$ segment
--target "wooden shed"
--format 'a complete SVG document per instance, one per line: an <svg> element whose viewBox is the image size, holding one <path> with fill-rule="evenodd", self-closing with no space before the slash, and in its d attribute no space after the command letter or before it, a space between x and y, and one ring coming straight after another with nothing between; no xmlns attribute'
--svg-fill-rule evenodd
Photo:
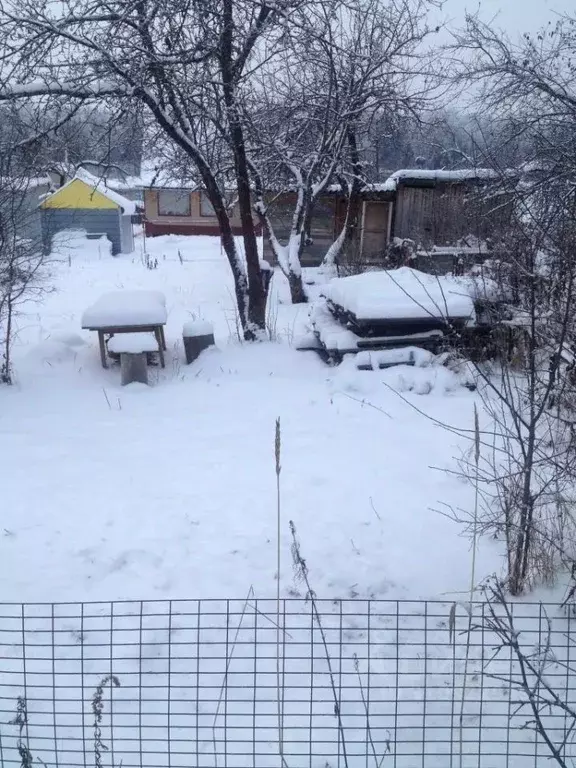
<svg viewBox="0 0 576 768"><path fill-rule="evenodd" d="M352 248L355 258L370 262L382 257L389 239L392 214L393 194L387 189L381 189L376 185L367 185L361 192L358 210L358 226L354 236ZM333 185L316 200L310 225L310 242L305 245L301 260L303 266L316 266L320 264L328 250L340 233L345 224L348 207L348 201L338 185ZM280 243L288 240L296 198L296 192L285 192L274 196L268 212ZM274 259L270 246L265 238L264 245L265 258L273 264Z"/></svg>
<svg viewBox="0 0 576 768"><path fill-rule="evenodd" d="M134 248L132 217L135 213L135 203L110 189L99 180L87 174L82 173L71 180L55 192L44 199L40 205L43 243L45 249L49 250L52 239L57 232L70 229L81 229L92 235L106 235L111 242L113 254L133 252Z"/></svg>
<svg viewBox="0 0 576 768"><path fill-rule="evenodd" d="M395 200L390 236L413 239L419 247L454 246L459 239L472 235L481 240L489 237L493 229L504 221L507 214L504 193L498 191L499 174L490 169L478 168L474 169L446 170L406 169L395 172L386 182L389 188L395 188Z"/></svg>
<svg viewBox="0 0 576 768"><path fill-rule="evenodd" d="M201 189L196 189L180 187L149 187L144 189L144 223L146 236L155 236L169 234L220 236L220 229L214 209L205 191ZM234 235L242 235L242 227L238 205L233 206L231 218L232 231Z"/></svg>

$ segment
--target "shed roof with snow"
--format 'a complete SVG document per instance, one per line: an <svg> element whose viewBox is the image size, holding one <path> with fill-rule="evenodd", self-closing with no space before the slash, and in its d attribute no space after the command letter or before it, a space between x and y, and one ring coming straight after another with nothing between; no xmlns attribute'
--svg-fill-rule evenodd
<svg viewBox="0 0 576 768"><path fill-rule="evenodd" d="M91 234L106 235L112 244L112 254L127 253L134 251L134 243L131 217L136 211L135 203L106 186L103 182L83 171L46 198L39 205L41 211L44 246L48 248L53 236L57 232L68 229L82 229Z"/></svg>

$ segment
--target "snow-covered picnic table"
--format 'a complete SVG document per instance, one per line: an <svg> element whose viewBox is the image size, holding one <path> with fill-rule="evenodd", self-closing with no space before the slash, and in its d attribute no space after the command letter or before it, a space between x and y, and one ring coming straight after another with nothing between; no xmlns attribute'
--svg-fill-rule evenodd
<svg viewBox="0 0 576 768"><path fill-rule="evenodd" d="M136 290L122 290L103 294L93 305L86 309L82 317L82 328L97 332L98 336L102 365L106 369L106 336L111 337L117 334L153 333L157 343L161 366L165 367L164 354L166 344L163 326L167 321L166 299L160 291Z"/></svg>

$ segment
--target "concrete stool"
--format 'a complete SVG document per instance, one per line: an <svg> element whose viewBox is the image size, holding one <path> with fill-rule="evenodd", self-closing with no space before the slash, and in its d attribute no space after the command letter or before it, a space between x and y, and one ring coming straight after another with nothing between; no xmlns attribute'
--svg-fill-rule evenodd
<svg viewBox="0 0 576 768"><path fill-rule="evenodd" d="M186 359L186 363L189 364L196 360L202 351L215 344L213 327L210 323L202 321L193 321L184 324L183 331L183 340Z"/></svg>
<svg viewBox="0 0 576 768"><path fill-rule="evenodd" d="M113 336L108 342L109 351L120 355L121 375L121 382L122 386L135 382L148 384L148 353L158 352L158 344L155 337L151 334L145 333L121 333Z"/></svg>

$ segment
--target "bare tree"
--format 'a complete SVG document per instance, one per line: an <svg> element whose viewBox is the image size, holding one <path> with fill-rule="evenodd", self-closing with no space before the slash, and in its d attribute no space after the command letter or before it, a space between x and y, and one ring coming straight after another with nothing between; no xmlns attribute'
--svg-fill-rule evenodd
<svg viewBox="0 0 576 768"><path fill-rule="evenodd" d="M575 186L576 70L572 64L576 48L574 20L566 16L534 37L525 35L516 43L499 31L470 16L465 29L456 36L456 80L473 85L477 99L480 91L482 107L505 129L506 140L521 141L532 157L519 182L502 171L502 183L512 204L509 223L496 228L496 257L488 268L509 308L501 325L499 341L506 344L495 372L478 365L484 385L480 390L492 424L482 459L484 463L485 514L481 525L505 540L508 560L508 589L516 596L542 580L553 581L559 568L570 566L576 556L576 522L573 491L575 474L574 354L576 350L575 304L576 266L573 256L576 245L576 201Z"/></svg>
<svg viewBox="0 0 576 768"><path fill-rule="evenodd" d="M475 618L470 634L481 631L483 643L486 636L493 638L491 655L482 671L483 675L504 685L510 692L510 697L514 704L513 717L521 729L533 732L537 740L544 744L553 763L563 768L574 765L568 748L572 746L576 724L576 711L567 682L573 671L568 652L567 658L559 658L554 642L555 637L562 636L562 645L571 644L572 639L554 628L552 619L541 605L539 618L533 617L532 622L536 626L529 628L526 639L521 627L526 628L526 619L520 624L515 618L514 605L509 602L501 583L491 582L484 588L486 601L481 619Z"/></svg>
<svg viewBox="0 0 576 768"><path fill-rule="evenodd" d="M48 288L46 271L46 259L42 244L39 213L38 180L28 175L22 175L21 165L16 170L12 161L11 147L0 144L0 350L0 383L11 384L13 380L12 347L16 330L15 321L21 304L42 295Z"/></svg>
<svg viewBox="0 0 576 768"><path fill-rule="evenodd" d="M301 0L260 1L256 0L219 0L208 5L202 0L138 0L127 5L123 0L68 0L53 6L25 0L17 5L3 4L0 9L0 48L5 52L0 67L0 100L50 98L53 103L79 102L86 105L122 100L144 108L147 117L193 163L218 219L222 243L232 270L240 320L246 339L259 338L265 327L266 288L261 275L256 232L253 219L246 144L238 96L241 85L250 74L253 58L260 45L272 51L280 35L280 20L285 20ZM243 232L243 253L239 252L232 230L225 191L204 150L206 107L216 101L221 107L214 130L223 131L228 141Z"/></svg>
<svg viewBox="0 0 576 768"><path fill-rule="evenodd" d="M416 52L429 31L425 24L428 0L362 0L354 5L318 2L304 8L301 13L302 23L290 30L291 37L285 51L260 72L260 87L250 94L261 106L249 105L252 172L254 176L257 202L255 206L272 250L289 282L293 302L305 301L301 278L301 256L310 236L310 224L318 201L335 182L348 202L347 211L324 262L333 265L357 227L359 191L366 181L363 152L363 140L375 116L382 111L407 112L423 101L430 85L423 54ZM286 199L291 192L293 196L290 231L286 243L280 243L271 213L276 194Z"/></svg>
<svg viewBox="0 0 576 768"><path fill-rule="evenodd" d="M541 164L544 160L553 175L563 175L569 168L573 173L576 163L576 145L574 137L574 126L576 119L576 68L573 63L576 52L576 16L567 13L534 35L525 34L518 40L512 40L500 30L481 21L477 15L468 16L465 29L456 34L453 49L458 55L453 64L457 82L474 85L475 100L482 104L482 111L496 121L506 126L509 141L513 138L527 137L535 159Z"/></svg>
<svg viewBox="0 0 576 768"><path fill-rule="evenodd" d="M498 363L489 364L477 359L476 366L480 381L479 390L489 422L485 433L479 474L472 462L464 461L464 473L480 486L484 502L483 514L468 521L474 533L489 533L505 541L507 558L507 587L515 596L543 581L553 583L559 569L569 567L576 556L576 526L574 484L576 469L576 414L573 406L576 382L573 375L576 328L574 324L576 269L572 256L576 243L574 217L576 202L571 185L561 182L545 185L525 180L518 184L508 179L502 182L512 185L513 210L507 227L500 230L492 259L485 264L481 275L488 278L489 293L499 298L500 306L488 344Z"/></svg>

